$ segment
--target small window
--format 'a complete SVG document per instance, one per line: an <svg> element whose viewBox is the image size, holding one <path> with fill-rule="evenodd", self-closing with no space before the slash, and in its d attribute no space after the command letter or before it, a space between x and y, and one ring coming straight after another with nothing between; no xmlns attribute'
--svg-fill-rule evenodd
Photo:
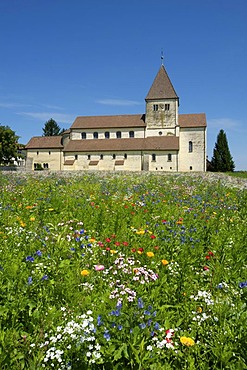
<svg viewBox="0 0 247 370"><path fill-rule="evenodd" d="M127 153L124 154L124 159L127 159Z"/></svg>
<svg viewBox="0 0 247 370"><path fill-rule="evenodd" d="M94 132L93 135L94 139L98 139L98 132Z"/></svg>
<svg viewBox="0 0 247 370"><path fill-rule="evenodd" d="M193 151L193 142L191 141L189 141L189 153L192 153Z"/></svg>
<svg viewBox="0 0 247 370"><path fill-rule="evenodd" d="M105 138L108 139L110 138L110 133L109 132L105 132Z"/></svg>
<svg viewBox="0 0 247 370"><path fill-rule="evenodd" d="M81 138L84 139L86 139L86 132L82 132L81 134Z"/></svg>
<svg viewBox="0 0 247 370"><path fill-rule="evenodd" d="M88 158L89 161L91 159L91 155L89 153Z"/></svg>
<svg viewBox="0 0 247 370"><path fill-rule="evenodd" d="M37 151L37 155L39 155L39 151Z"/></svg>
<svg viewBox="0 0 247 370"><path fill-rule="evenodd" d="M78 155L76 153L75 158L76 161L78 159Z"/></svg>
<svg viewBox="0 0 247 370"><path fill-rule="evenodd" d="M129 137L132 138L134 138L134 131L130 131L129 133Z"/></svg>
<svg viewBox="0 0 247 370"><path fill-rule="evenodd" d="M103 154L100 155L100 160L103 160Z"/></svg>
<svg viewBox="0 0 247 370"><path fill-rule="evenodd" d="M152 154L152 161L156 161L156 154Z"/></svg>
<svg viewBox="0 0 247 370"><path fill-rule="evenodd" d="M172 161L172 154L169 153L168 156L168 161Z"/></svg>
<svg viewBox="0 0 247 370"><path fill-rule="evenodd" d="M48 169L48 163L43 163L43 167L44 169Z"/></svg>
<svg viewBox="0 0 247 370"><path fill-rule="evenodd" d="M51 155L51 151L49 151L49 155Z"/></svg>
<svg viewBox="0 0 247 370"><path fill-rule="evenodd" d="M170 109L170 104L165 104L165 111L169 111Z"/></svg>
<svg viewBox="0 0 247 370"><path fill-rule="evenodd" d="M116 159L116 154L113 154L112 157L113 160Z"/></svg>
<svg viewBox="0 0 247 370"><path fill-rule="evenodd" d="M160 130L159 133L160 137L162 134L162 132Z"/></svg>
<svg viewBox="0 0 247 370"><path fill-rule="evenodd" d="M190 170L192 170L192 166L190 166Z"/></svg>
<svg viewBox="0 0 247 370"><path fill-rule="evenodd" d="M158 104L154 104L153 107L153 111L158 111Z"/></svg>
<svg viewBox="0 0 247 370"><path fill-rule="evenodd" d="M117 131L116 133L116 137L119 138L121 138L121 131Z"/></svg>

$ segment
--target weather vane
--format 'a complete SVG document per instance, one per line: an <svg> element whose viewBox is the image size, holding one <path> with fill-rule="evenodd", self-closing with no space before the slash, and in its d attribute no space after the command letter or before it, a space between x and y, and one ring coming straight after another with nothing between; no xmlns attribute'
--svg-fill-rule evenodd
<svg viewBox="0 0 247 370"><path fill-rule="evenodd" d="M161 64L163 65L164 56L163 55L163 48L161 51Z"/></svg>

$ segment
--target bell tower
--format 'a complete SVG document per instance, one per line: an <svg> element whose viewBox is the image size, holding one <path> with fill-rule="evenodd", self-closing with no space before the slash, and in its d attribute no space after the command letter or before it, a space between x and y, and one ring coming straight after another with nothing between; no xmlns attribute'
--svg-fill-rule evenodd
<svg viewBox="0 0 247 370"><path fill-rule="evenodd" d="M178 136L178 131L177 129L178 125L178 113L179 99L176 93L168 75L163 64L163 56L162 59L162 64L145 99L146 103L146 137L150 136L167 135Z"/></svg>

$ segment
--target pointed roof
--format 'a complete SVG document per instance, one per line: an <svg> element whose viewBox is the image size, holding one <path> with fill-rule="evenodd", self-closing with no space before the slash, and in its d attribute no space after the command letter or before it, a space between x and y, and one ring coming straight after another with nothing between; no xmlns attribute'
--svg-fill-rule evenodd
<svg viewBox="0 0 247 370"><path fill-rule="evenodd" d="M162 64L158 72L150 89L146 97L146 100L165 99L174 99L174 98L178 99L178 97L176 93L168 75L165 69L163 64Z"/></svg>

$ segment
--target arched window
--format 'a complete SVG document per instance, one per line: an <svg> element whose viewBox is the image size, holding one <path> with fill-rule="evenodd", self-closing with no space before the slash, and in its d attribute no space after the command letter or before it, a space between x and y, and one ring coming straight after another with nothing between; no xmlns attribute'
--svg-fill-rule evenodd
<svg viewBox="0 0 247 370"><path fill-rule="evenodd" d="M105 132L105 138L108 139L110 138L110 133L109 132Z"/></svg>
<svg viewBox="0 0 247 370"><path fill-rule="evenodd" d="M134 138L134 131L130 131L129 134L129 138Z"/></svg>
<svg viewBox="0 0 247 370"><path fill-rule="evenodd" d="M82 132L81 134L81 138L84 139L86 139L86 132Z"/></svg>
<svg viewBox="0 0 247 370"><path fill-rule="evenodd" d="M121 131L117 131L116 133L116 137L119 138L121 138Z"/></svg>
<svg viewBox="0 0 247 370"><path fill-rule="evenodd" d="M98 139L98 132L94 132L93 135L94 139Z"/></svg>
<svg viewBox="0 0 247 370"><path fill-rule="evenodd" d="M189 153L192 153L193 151L193 142L191 141L189 141Z"/></svg>

